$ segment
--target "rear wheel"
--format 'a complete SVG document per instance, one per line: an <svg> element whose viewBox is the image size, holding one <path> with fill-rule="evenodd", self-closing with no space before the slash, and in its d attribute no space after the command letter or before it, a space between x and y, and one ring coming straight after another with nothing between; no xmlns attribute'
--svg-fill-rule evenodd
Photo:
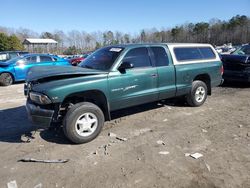
<svg viewBox="0 0 250 188"><path fill-rule="evenodd" d="M207 85L202 81L197 80L192 83L192 88L190 92L187 96L186 99L187 97L187 103L191 106L196 107L200 106L206 101L207 95Z"/></svg>
<svg viewBox="0 0 250 188"><path fill-rule="evenodd" d="M0 76L0 85L4 86L8 86L12 84L13 83L13 79L11 74L9 73L2 73Z"/></svg>
<svg viewBox="0 0 250 188"><path fill-rule="evenodd" d="M74 143L75 143L79 144L88 142L94 139L98 136L102 129L104 122L104 116L102 111L99 107L92 103L87 102L83 102L75 105L70 108L70 109L67 113L64 119L63 126L64 132L66 137Z"/></svg>

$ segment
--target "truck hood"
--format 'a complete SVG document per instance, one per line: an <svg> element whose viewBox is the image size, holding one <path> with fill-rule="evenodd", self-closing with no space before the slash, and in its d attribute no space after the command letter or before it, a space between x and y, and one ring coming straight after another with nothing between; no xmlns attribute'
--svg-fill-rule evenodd
<svg viewBox="0 0 250 188"><path fill-rule="evenodd" d="M55 80L71 78L75 77L79 77L89 75L108 74L108 72L104 71L96 70L92 69L88 69L80 67L62 66L45 66L41 67L32 67L29 71L27 75L26 82L34 81L43 82Z"/></svg>

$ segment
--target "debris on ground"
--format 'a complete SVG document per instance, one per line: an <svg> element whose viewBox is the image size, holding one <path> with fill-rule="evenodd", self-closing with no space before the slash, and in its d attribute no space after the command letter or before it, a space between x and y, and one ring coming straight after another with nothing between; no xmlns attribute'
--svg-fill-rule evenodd
<svg viewBox="0 0 250 188"><path fill-rule="evenodd" d="M195 159L199 159L197 158L203 157L203 155L199 153L193 153L195 154L191 154L190 156Z"/></svg>
<svg viewBox="0 0 250 188"><path fill-rule="evenodd" d="M206 167L210 173L210 169L211 170L209 165L206 163L205 162Z"/></svg>
<svg viewBox="0 0 250 188"><path fill-rule="evenodd" d="M170 107L166 107L170 110L173 108Z"/></svg>
<svg viewBox="0 0 250 188"><path fill-rule="evenodd" d="M204 133L205 133L209 132L205 129L202 129L203 134Z"/></svg>
<svg viewBox="0 0 250 188"><path fill-rule="evenodd" d="M153 132L153 130L149 128L145 128L143 129L135 130L134 133L135 136L140 136L142 134L149 132Z"/></svg>
<svg viewBox="0 0 250 188"><path fill-rule="evenodd" d="M42 188L42 184L40 183L38 184L33 188Z"/></svg>
<svg viewBox="0 0 250 188"><path fill-rule="evenodd" d="M16 180L15 180L8 182L7 185L8 188L18 188Z"/></svg>
<svg viewBox="0 0 250 188"><path fill-rule="evenodd" d="M49 160L36 159L32 158L24 158L17 161L20 162L31 162L46 163L65 163L69 161L69 159L63 159Z"/></svg>
<svg viewBox="0 0 250 188"><path fill-rule="evenodd" d="M157 143L159 145L166 145L164 141L160 140L158 140Z"/></svg>
<svg viewBox="0 0 250 188"><path fill-rule="evenodd" d="M118 136L114 133L111 132L107 134L109 135L107 136L115 138Z"/></svg>
<svg viewBox="0 0 250 188"><path fill-rule="evenodd" d="M238 127L241 128L244 126L241 124L239 124Z"/></svg>
<svg viewBox="0 0 250 188"><path fill-rule="evenodd" d="M126 141L129 139L125 138L119 137L114 133L110 132L109 134L108 132L108 136L114 138L115 138L120 141Z"/></svg>
<svg viewBox="0 0 250 188"><path fill-rule="evenodd" d="M122 142L129 140L127 138L117 137L116 138L117 140L122 141L124 141Z"/></svg>
<svg viewBox="0 0 250 188"><path fill-rule="evenodd" d="M25 143L30 143L32 139L36 139L35 138L36 131L32 132L26 133L22 135L21 136L21 141Z"/></svg>
<svg viewBox="0 0 250 188"><path fill-rule="evenodd" d="M168 120L169 119L164 119L163 122L167 122Z"/></svg>
<svg viewBox="0 0 250 188"><path fill-rule="evenodd" d="M248 131L247 136L250 137L250 132L249 133Z"/></svg>
<svg viewBox="0 0 250 188"><path fill-rule="evenodd" d="M187 157L191 155L190 153L186 153L184 154L186 158Z"/></svg>
<svg viewBox="0 0 250 188"><path fill-rule="evenodd" d="M107 147L109 146L105 145L103 146L104 150L104 155L108 155Z"/></svg>
<svg viewBox="0 0 250 188"><path fill-rule="evenodd" d="M167 155L171 152L165 151L160 151L159 154L162 155Z"/></svg>
<svg viewBox="0 0 250 188"><path fill-rule="evenodd" d="M109 144L111 145L111 144L119 142L116 140L111 140Z"/></svg>

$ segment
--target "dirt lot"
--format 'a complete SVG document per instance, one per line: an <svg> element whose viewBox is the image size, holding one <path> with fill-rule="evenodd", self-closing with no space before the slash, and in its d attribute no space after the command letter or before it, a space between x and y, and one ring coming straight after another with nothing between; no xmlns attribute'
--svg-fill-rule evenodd
<svg viewBox="0 0 250 188"><path fill-rule="evenodd" d="M173 100L145 105L113 113L114 120L107 123L100 136L90 143L81 145L73 145L68 142L60 129L56 130L43 130L35 131L35 127L32 127L27 118L24 105L25 101L23 94L23 83L7 87L0 87L0 187L7 187L8 182L15 180L19 188L48 187L110 187L188 187L192 188L199 187L230 187L234 188L241 187L250 188L250 85L247 86L232 84L214 89L213 94L202 107L196 108L188 107L177 101ZM69 159L68 163L60 164L26 163L17 161L25 156L40 159ZM184 154L196 152L203 154L202 158L194 159ZM109 131L129 140L121 141L108 136ZM162 140L165 144L158 144L157 140ZM160 151L166 151L165 155L159 154Z"/></svg>

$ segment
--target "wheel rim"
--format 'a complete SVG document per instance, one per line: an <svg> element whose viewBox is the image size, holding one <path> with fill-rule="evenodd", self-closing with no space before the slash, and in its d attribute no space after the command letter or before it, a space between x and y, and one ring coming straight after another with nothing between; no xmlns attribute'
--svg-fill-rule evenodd
<svg viewBox="0 0 250 188"><path fill-rule="evenodd" d="M200 103L201 102L204 100L206 93L205 88L201 86L197 88L195 94L195 100Z"/></svg>
<svg viewBox="0 0 250 188"><path fill-rule="evenodd" d="M12 84L12 78L10 74L6 74L5 78L3 79L5 79L5 83L9 84L8 85Z"/></svg>
<svg viewBox="0 0 250 188"><path fill-rule="evenodd" d="M84 113L78 118L75 124L75 127L76 131L79 135L84 137L89 136L94 133L97 128L98 124L98 120L95 114L91 113Z"/></svg>

